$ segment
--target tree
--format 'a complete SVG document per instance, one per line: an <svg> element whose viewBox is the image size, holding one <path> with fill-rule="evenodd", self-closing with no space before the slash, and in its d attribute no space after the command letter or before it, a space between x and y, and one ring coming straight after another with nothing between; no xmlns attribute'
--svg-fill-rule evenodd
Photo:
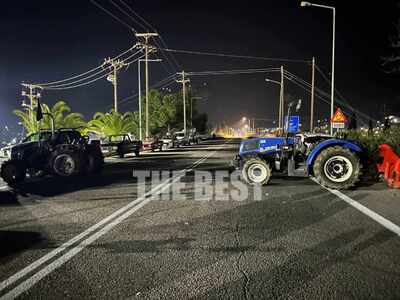
<svg viewBox="0 0 400 300"><path fill-rule="evenodd" d="M41 107L44 114L45 112L43 119L39 122L36 121L36 113L37 103L34 103L33 110L29 107L25 108L25 110L14 110L14 114L19 117L23 126L25 127L27 134L30 134L36 132L40 129L47 129L51 128L51 118L47 114L51 114L54 119L56 128L74 128L85 127L86 123L82 114L78 113L71 113L71 108L63 101L57 101L53 107L49 108L49 106L41 102Z"/></svg>
<svg viewBox="0 0 400 300"><path fill-rule="evenodd" d="M382 66L383 67L385 72L390 73L400 73L400 17L399 19L395 25L395 33L390 36L389 39L389 53L387 56L383 57L383 61ZM400 7L400 1L397 6Z"/></svg>
<svg viewBox="0 0 400 300"><path fill-rule="evenodd" d="M354 130L358 128L358 126L357 117L355 113L353 112L350 118L348 129L350 130Z"/></svg>
<svg viewBox="0 0 400 300"><path fill-rule="evenodd" d="M93 132L99 135L104 136L120 134L128 133L132 133L138 136L138 118L137 113L128 112L123 114L111 110L109 113L105 113L99 112L95 113L92 120L88 122L88 131Z"/></svg>

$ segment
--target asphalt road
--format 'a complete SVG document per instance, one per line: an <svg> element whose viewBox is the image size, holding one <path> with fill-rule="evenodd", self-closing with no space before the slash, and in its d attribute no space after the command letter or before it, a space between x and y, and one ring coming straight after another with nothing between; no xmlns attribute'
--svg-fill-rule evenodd
<svg viewBox="0 0 400 300"><path fill-rule="evenodd" d="M136 298L141 299L205 299L298 298L317 299L365 298L399 299L400 295L400 221L400 191L386 189L384 183L371 184L365 183L355 190L336 194L321 187L309 179L275 178L261 190L250 190L246 201L237 201L220 196L210 200L197 196L204 190L196 183L191 169L216 172L228 170L230 161L237 150L237 141L216 141L188 148L146 154L138 158L114 159L108 160L103 175L65 180L46 178L29 182L19 190L0 189L0 298L43 299L83 298L104 299ZM183 170L189 169L187 173L175 173L173 179L161 180L143 198L137 188L144 186L132 177L132 170ZM177 187L179 182L185 182L182 195L171 199L155 200L158 194ZM211 181L211 187L224 191L224 183ZM227 192L232 192L235 188L228 186Z"/></svg>

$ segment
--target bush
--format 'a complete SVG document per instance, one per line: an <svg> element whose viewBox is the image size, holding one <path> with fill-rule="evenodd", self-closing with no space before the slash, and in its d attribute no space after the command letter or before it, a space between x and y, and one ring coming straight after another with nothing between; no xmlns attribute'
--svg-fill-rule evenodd
<svg viewBox="0 0 400 300"><path fill-rule="evenodd" d="M367 152L368 164L366 167L366 175L375 176L377 175L377 171L375 167L379 160L379 145L384 144L389 144L400 157L400 127L396 126L389 129L380 131L375 133L356 130L349 131L345 134L345 138L355 140L361 143L365 147Z"/></svg>

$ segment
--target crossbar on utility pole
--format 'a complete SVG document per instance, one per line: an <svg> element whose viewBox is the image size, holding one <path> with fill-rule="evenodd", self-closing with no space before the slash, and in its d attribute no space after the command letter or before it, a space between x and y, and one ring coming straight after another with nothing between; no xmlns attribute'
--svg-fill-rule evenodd
<svg viewBox="0 0 400 300"><path fill-rule="evenodd" d="M142 45L145 50L145 89L146 93L145 98L146 96L145 113L146 117L145 132L145 139L149 138L149 81L148 62L148 58L150 50L152 50L156 50L152 47L150 49L149 40L150 38L159 36L158 35L158 33L135 33L135 36L139 39L144 39L144 43Z"/></svg>
<svg viewBox="0 0 400 300"><path fill-rule="evenodd" d="M181 76L181 80L178 80L175 82L183 84L182 85L183 103L183 108L184 126L184 134L186 137L186 83L190 83L190 79L187 79L185 75L186 75L185 71L183 71L179 73L176 73Z"/></svg>

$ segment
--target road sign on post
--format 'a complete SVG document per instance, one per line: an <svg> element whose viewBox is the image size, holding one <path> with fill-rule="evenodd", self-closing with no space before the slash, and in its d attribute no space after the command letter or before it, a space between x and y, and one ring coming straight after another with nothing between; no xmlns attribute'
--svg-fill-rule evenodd
<svg viewBox="0 0 400 300"><path fill-rule="evenodd" d="M332 128L339 129L344 129L345 127L345 123L347 123L347 119L343 112L340 108L337 108L337 109L331 120L331 122Z"/></svg>
<svg viewBox="0 0 400 300"><path fill-rule="evenodd" d="M297 133L301 130L299 130L300 124L300 120L299 116L290 116L289 122L288 123L288 118L289 117L285 116L285 131L287 131L289 133Z"/></svg>

